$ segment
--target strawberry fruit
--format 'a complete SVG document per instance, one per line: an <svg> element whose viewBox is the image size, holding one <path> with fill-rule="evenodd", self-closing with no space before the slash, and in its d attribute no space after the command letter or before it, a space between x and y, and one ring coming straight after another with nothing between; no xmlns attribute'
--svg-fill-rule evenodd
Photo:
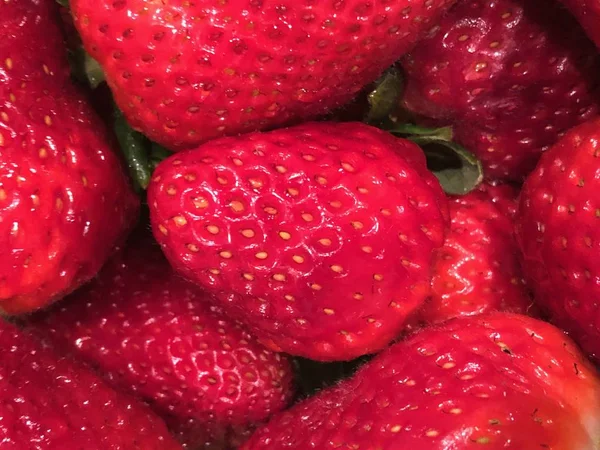
<svg viewBox="0 0 600 450"><path fill-rule="evenodd" d="M242 450L286 450L342 448L390 450L405 449L439 450L480 448L499 449L511 448L527 450L546 448L555 450L594 449L600 439L600 379L595 369L565 334L549 324L524 316L495 313L486 315L459 318L425 330L389 348L357 372L354 377L307 400L276 416L243 446Z"/></svg>
<svg viewBox="0 0 600 450"><path fill-rule="evenodd" d="M558 3L530 0L465 0L458 3L429 37L420 42L414 50L401 61L407 75L403 105L415 114L426 117L423 122L439 126L453 125L456 140L481 159L488 179L502 178L521 181L534 167L542 152L554 144L565 131L597 114L600 99L597 74L600 70L600 58L596 49L574 19Z"/></svg>
<svg viewBox="0 0 600 450"><path fill-rule="evenodd" d="M157 245L141 230L141 237L134 238L126 249L112 259L93 282L49 310L34 316L29 325L47 336L63 352L72 352L103 373L111 385L135 393L151 405L191 448L213 444L235 437L236 432L262 420L285 406L293 393L291 365L285 357L267 350L245 331L225 318L206 303L206 295L174 273Z"/></svg>
<svg viewBox="0 0 600 450"><path fill-rule="evenodd" d="M82 95L71 83L59 22L57 6L53 0L9 0L0 3L0 97L0 309L11 314L26 312L39 308L65 295L93 277L131 227L137 215L138 200L132 191L118 159L110 147L107 132Z"/></svg>
<svg viewBox="0 0 600 450"><path fill-rule="evenodd" d="M48 344L18 330L14 325L0 321L0 415L1 419L0 440L4 449L33 449L56 450L79 449L118 450L174 450L182 448L169 434L164 423L145 406L126 396L111 389L96 375L82 365L56 353Z"/></svg>
<svg viewBox="0 0 600 450"><path fill-rule="evenodd" d="M532 301L525 287L519 260L519 249L513 233L514 220L517 207L517 190L509 185L483 183L475 190L466 195L451 197L449 203L451 226L443 246L437 252L433 268L432 291L424 306L417 314L417 320L424 324L438 323L457 316L479 314L495 311L508 311L518 313L526 313L531 307Z"/></svg>
<svg viewBox="0 0 600 450"><path fill-rule="evenodd" d="M600 313L598 309L600 298L600 261L597 256L600 245L600 194L600 182L597 176L600 166L600 119L595 119L570 131L543 157L535 171L529 176L522 191L517 226L517 235L523 255L525 273L538 304L550 314L553 321L569 332L580 345L596 359L600 361Z"/></svg>
<svg viewBox="0 0 600 450"><path fill-rule="evenodd" d="M344 1L214 0L151 2L144 0L72 0L71 5L76 24L88 52L102 65L117 102L131 125L155 141L173 150L192 147L218 136L275 127L288 122L310 119L348 102L365 85L374 80L412 46L444 13L453 0L385 0L348 2Z"/></svg>
<svg viewBox="0 0 600 450"><path fill-rule="evenodd" d="M173 155L158 166L148 191L154 233L175 269L213 294L229 315L246 323L270 348L318 360L345 360L379 350L397 336L407 316L422 303L429 292L429 277L433 250L442 244L447 215L446 199L436 179L427 169L424 156L418 146L406 140L398 139L378 129L357 123L310 123L299 127L216 140L192 150Z"/></svg>

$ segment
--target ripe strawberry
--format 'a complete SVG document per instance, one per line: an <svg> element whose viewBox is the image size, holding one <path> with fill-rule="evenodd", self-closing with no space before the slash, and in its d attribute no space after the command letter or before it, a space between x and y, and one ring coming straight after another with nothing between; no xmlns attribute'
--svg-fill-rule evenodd
<svg viewBox="0 0 600 450"><path fill-rule="evenodd" d="M511 448L522 450L545 449L562 450L595 449L600 439L600 379L595 369L561 331L546 323L524 316L500 313L459 318L425 330L390 348L366 365L352 378L311 398L276 416L243 446L243 450L313 449L318 450L333 448L393 450L402 449L418 449L437 450L483 448L495 450Z"/></svg>
<svg viewBox="0 0 600 450"><path fill-rule="evenodd" d="M118 104L131 124L155 141L174 150L190 147L219 136L275 127L289 122L313 118L347 102L365 85L373 80L412 46L440 17L454 0L304 1L257 0L197 0L193 2L149 2L145 0L72 0L71 5L77 27L89 52L103 67Z"/></svg>
<svg viewBox="0 0 600 450"><path fill-rule="evenodd" d="M381 349L397 336L408 314L418 307L429 293L429 273L433 250L442 244L446 214L446 200L437 180L427 171L423 154L417 145L360 123L310 123L298 127L217 140L165 160L157 168L148 191L154 233L176 270L214 294L229 314L247 324L270 348L318 360L338 360L349 359Z"/></svg>
<svg viewBox="0 0 600 450"><path fill-rule="evenodd" d="M434 125L453 125L456 140L478 156L483 162L487 177L520 180L533 169L542 151L553 145L563 132L597 114L599 94L597 73L600 69L600 58L595 47L587 38L574 19L554 2L537 2L533 0L466 0L457 4L430 37L423 40L402 62L407 74L407 82L403 105L413 112L432 119Z"/></svg>
<svg viewBox="0 0 600 450"><path fill-rule="evenodd" d="M287 359L264 348L252 337L206 304L206 295L174 273L157 245L151 243L143 234L107 264L96 280L53 308L34 317L30 324L46 335L61 351L74 353L106 375L110 384L124 390L132 391L145 400L177 430L185 430L181 437L193 448L233 435L231 429L245 427L262 420L286 405L292 394L292 369ZM193 437L207 442L189 442Z"/></svg>
<svg viewBox="0 0 600 450"><path fill-rule="evenodd" d="M173 450L181 448L169 434L163 422L149 410L129 397L112 390L101 379L86 368L68 358L57 355L51 347L18 330L14 325L0 321L0 415L1 419L0 440L2 449L29 449L52 450L84 449L105 450Z"/></svg>
<svg viewBox="0 0 600 450"><path fill-rule="evenodd" d="M11 0L0 2L0 156L0 309L9 314L31 311L58 299L93 277L112 251L113 247L128 231L137 213L138 201L132 192L118 160L109 146L106 131L81 94L71 83L58 20L57 6L53 0Z"/></svg>
<svg viewBox="0 0 600 450"><path fill-rule="evenodd" d="M593 39L596 45L600 47L600 2L597 0L562 0L568 6L578 19L587 32L591 39Z"/></svg>
<svg viewBox="0 0 600 450"><path fill-rule="evenodd" d="M485 183L467 195L450 198L450 208L451 228L443 246L438 250L433 268L432 293L416 316L417 321L425 324L438 323L457 316L479 314L497 310L524 313L531 307L531 299L523 283L522 273L518 257L519 249L513 234L513 226L517 205L517 190L507 185L493 185Z"/></svg>
<svg viewBox="0 0 600 450"><path fill-rule="evenodd" d="M526 181L522 194L517 227L517 237L523 253L525 274L535 294L536 302L550 313L555 322L569 332L580 345L596 359L600 361L600 313L598 309L600 298L600 261L597 256L600 245L600 194L600 181L597 175L600 170L600 119L596 119L571 130L543 157L536 169Z"/></svg>

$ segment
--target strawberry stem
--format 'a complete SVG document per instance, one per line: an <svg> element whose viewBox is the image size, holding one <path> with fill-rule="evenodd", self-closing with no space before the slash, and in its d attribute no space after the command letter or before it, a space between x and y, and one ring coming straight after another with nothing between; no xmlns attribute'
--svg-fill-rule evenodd
<svg viewBox="0 0 600 450"><path fill-rule="evenodd" d="M132 129L127 122L119 108L115 106L114 117L114 130L129 169L129 171L137 186L138 190L145 190L149 183L152 171L149 158L150 142L144 135Z"/></svg>

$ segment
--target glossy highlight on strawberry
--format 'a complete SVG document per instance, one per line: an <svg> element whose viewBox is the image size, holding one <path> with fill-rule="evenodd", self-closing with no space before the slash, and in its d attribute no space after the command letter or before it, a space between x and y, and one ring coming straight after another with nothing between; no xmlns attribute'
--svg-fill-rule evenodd
<svg viewBox="0 0 600 450"><path fill-rule="evenodd" d="M294 393L292 369L288 358L266 349L244 330L207 303L206 294L173 272L158 246L144 229L138 230L125 249L113 257L94 281L51 309L35 315L29 322L29 326L42 333L64 353L73 353L103 373L108 382L116 388L134 393L145 401L160 415L188 448L204 448L211 445L226 447L248 429L286 406Z"/></svg>
<svg viewBox="0 0 600 450"><path fill-rule="evenodd" d="M424 155L418 146L372 127L357 123L310 123L301 126L269 132L215 140L196 149L179 153L162 162L156 170L148 192L154 234L176 270L214 295L227 314L245 323L265 344L274 349L319 360L344 360L380 350L398 335L408 314L420 306L429 293L429 278L433 251L442 244L447 221L447 202L438 182L426 167Z"/></svg>
<svg viewBox="0 0 600 450"><path fill-rule="evenodd" d="M595 119L571 130L551 149L544 155L537 168L527 179L522 192L517 225L517 235L523 255L525 273L538 304L550 314L553 321L570 333L573 337L596 361L600 360L600 313L597 306L600 299L600 261L598 257L600 246L600 182L598 176L600 168L600 119Z"/></svg>
<svg viewBox="0 0 600 450"><path fill-rule="evenodd" d="M173 150L192 147L216 137L272 128L293 122L313 119L350 101L362 87L374 80L418 41L449 7L453 0L376 0L372 1L308 0L209 0L154 2L143 0L71 0L76 25L87 50L103 67L117 103L131 124L155 141Z"/></svg>
<svg viewBox="0 0 600 450"><path fill-rule="evenodd" d="M594 450L600 439L600 376L576 346L563 332L549 324L524 316L503 313L458 318L422 331L384 351L361 369L350 379L321 392L275 417L242 446L241 450L323 450L333 448L393 450L404 449L446 450L451 449L513 449Z"/></svg>
<svg viewBox="0 0 600 450"><path fill-rule="evenodd" d="M112 252L114 245L123 240L137 217L138 202L110 145L110 139L100 119L96 117L83 94L72 85L61 32L58 26L58 7L53 0L7 0L0 3L0 127L0 310L10 314L24 313L40 308L66 295L94 276Z"/></svg>
<svg viewBox="0 0 600 450"><path fill-rule="evenodd" d="M518 190L509 185L482 183L478 188L464 196L454 196L449 199L451 225L443 246L437 252L432 274L432 292L422 308L417 314L416 321L422 324L438 323L458 316L480 314L495 311L507 311L517 313L526 313L532 309L532 300L525 286L519 256L519 250L513 231L517 205Z"/></svg>
<svg viewBox="0 0 600 450"><path fill-rule="evenodd" d="M554 144L568 129L597 115L600 96L598 73L600 69L600 57L594 45L564 7L555 1L541 2L534 0L463 0L456 4L429 36L423 40L401 61L407 75L403 106L420 117L423 122L440 126L452 125L456 140L481 159L488 179L506 179L520 181L533 170L542 152Z"/></svg>
<svg viewBox="0 0 600 450"><path fill-rule="evenodd" d="M170 436L164 423L145 406L133 399L112 389L86 367L56 352L49 344L19 330L14 325L0 321L0 415L1 419L0 440L2 449L33 449L56 450L84 449L105 450L178 450L182 447Z"/></svg>

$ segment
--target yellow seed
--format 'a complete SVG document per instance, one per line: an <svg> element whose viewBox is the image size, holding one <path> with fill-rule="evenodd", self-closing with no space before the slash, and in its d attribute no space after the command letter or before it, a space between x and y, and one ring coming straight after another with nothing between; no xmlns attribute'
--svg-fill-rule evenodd
<svg viewBox="0 0 600 450"><path fill-rule="evenodd" d="M327 238L323 238L318 240L319 243L324 246L330 246L332 243L333 242L329 239Z"/></svg>
<svg viewBox="0 0 600 450"><path fill-rule="evenodd" d="M45 159L48 155L47 149L43 147L42 146L39 150L39 157L43 159Z"/></svg>
<svg viewBox="0 0 600 450"><path fill-rule="evenodd" d="M303 257L299 255L294 255L292 259L293 259L295 263L301 264L305 261L304 257Z"/></svg>
<svg viewBox="0 0 600 450"><path fill-rule="evenodd" d="M333 201L329 203L331 204L330 205L334 208L340 208L342 205L343 204L339 201Z"/></svg>
<svg viewBox="0 0 600 450"><path fill-rule="evenodd" d="M209 269L210 273L216 275L220 274L220 270L218 269Z"/></svg>
<svg viewBox="0 0 600 450"><path fill-rule="evenodd" d="M363 252L368 253L372 253L373 250L371 246L362 246L361 248Z"/></svg>
<svg viewBox="0 0 600 450"><path fill-rule="evenodd" d="M223 258L226 259L230 259L232 257L232 253L229 251L222 251L218 254Z"/></svg>
<svg viewBox="0 0 600 450"><path fill-rule="evenodd" d="M239 201L232 201L230 205L232 210L233 210L236 212L240 212L244 210L244 208L243 204Z"/></svg>
<svg viewBox="0 0 600 450"><path fill-rule="evenodd" d="M52 124L52 120L50 116L46 115L44 118L44 121L47 126L53 125Z"/></svg>
<svg viewBox="0 0 600 450"><path fill-rule="evenodd" d="M251 274L247 273L244 273L243 276L246 280L251 281L252 281L256 278Z"/></svg>
<svg viewBox="0 0 600 450"><path fill-rule="evenodd" d="M364 296L363 295L359 293L355 293L354 295L353 293L353 298L356 300L360 300L364 299Z"/></svg>
<svg viewBox="0 0 600 450"><path fill-rule="evenodd" d="M173 218L174 223L179 227L183 226L187 224L187 220L183 216L179 215L174 217Z"/></svg>
<svg viewBox="0 0 600 450"><path fill-rule="evenodd" d="M354 165L353 167L350 163L344 162L342 162L341 165L343 169L349 172L354 172L355 170Z"/></svg>
<svg viewBox="0 0 600 450"><path fill-rule="evenodd" d="M286 280L286 278L284 274L274 274L272 278L276 281L282 282Z"/></svg>
<svg viewBox="0 0 600 450"><path fill-rule="evenodd" d="M13 62L11 58L6 58L5 63L6 66L9 70L13 68Z"/></svg>
<svg viewBox="0 0 600 450"><path fill-rule="evenodd" d="M7 197L6 191L2 188L0 188L0 201L4 201L8 198Z"/></svg>
<svg viewBox="0 0 600 450"><path fill-rule="evenodd" d="M321 176L317 176L316 179L316 180L319 184L323 185L327 184L327 179L325 177Z"/></svg>
<svg viewBox="0 0 600 450"><path fill-rule="evenodd" d="M383 275L379 274L374 274L373 278L377 281L382 281L383 279Z"/></svg>
<svg viewBox="0 0 600 450"><path fill-rule="evenodd" d="M62 211L63 207L63 203L62 199L58 198L57 197L55 204L56 208L58 211Z"/></svg>
<svg viewBox="0 0 600 450"><path fill-rule="evenodd" d="M299 190L295 188L288 188L287 191L291 196L298 196L299 194Z"/></svg>
<svg viewBox="0 0 600 450"><path fill-rule="evenodd" d="M335 311L333 309L329 308L324 308L323 311L325 314L330 315L334 315L335 313Z"/></svg>
<svg viewBox="0 0 600 450"><path fill-rule="evenodd" d="M278 211L273 207L265 207L264 210L267 214L272 215L276 215Z"/></svg>
<svg viewBox="0 0 600 450"><path fill-rule="evenodd" d="M158 227L160 232L164 235L168 235L168 231L166 227L164 227L161 223Z"/></svg>
<svg viewBox="0 0 600 450"><path fill-rule="evenodd" d="M284 298L288 301L294 301L295 299L292 295L288 294L284 295Z"/></svg>
<svg viewBox="0 0 600 450"><path fill-rule="evenodd" d="M208 232L214 235L218 234L220 230L219 227L218 227L214 225L208 225L206 228Z"/></svg>
<svg viewBox="0 0 600 450"><path fill-rule="evenodd" d="M199 251L199 247L197 245L193 244L187 244L187 247L190 251L195 253Z"/></svg>
<svg viewBox="0 0 600 450"><path fill-rule="evenodd" d="M287 240L291 239L291 234L287 232L283 231L280 231L278 234L282 239Z"/></svg>
<svg viewBox="0 0 600 450"><path fill-rule="evenodd" d="M278 173L282 174L287 172L287 170L284 166L278 165L276 165L275 168L276 169Z"/></svg>
<svg viewBox="0 0 600 450"><path fill-rule="evenodd" d="M303 213L301 216L304 221L309 222L313 221L314 218L313 218L312 214L308 213Z"/></svg>
<svg viewBox="0 0 600 450"><path fill-rule="evenodd" d="M339 273L343 272L343 267L339 265L332 265L331 268L331 270L337 273Z"/></svg>
<svg viewBox="0 0 600 450"><path fill-rule="evenodd" d="M208 207L208 201L203 197L195 197L197 198L193 198L192 201L194 205L197 209L203 209Z"/></svg>
<svg viewBox="0 0 600 450"><path fill-rule="evenodd" d="M268 256L267 252L262 251L257 253L256 252L255 256L258 260L259 259L263 260L267 258Z"/></svg>
<svg viewBox="0 0 600 450"><path fill-rule="evenodd" d="M352 221L351 223L353 227L353 228L358 230L363 228L364 226L364 224L362 222L358 221Z"/></svg>
<svg viewBox="0 0 600 450"><path fill-rule="evenodd" d="M255 236L255 232L251 229L243 229L245 230L241 230L241 234L245 237L247 238L251 238Z"/></svg>
<svg viewBox="0 0 600 450"><path fill-rule="evenodd" d="M314 290L318 291L322 289L322 286L316 283L312 283L310 287Z"/></svg>

